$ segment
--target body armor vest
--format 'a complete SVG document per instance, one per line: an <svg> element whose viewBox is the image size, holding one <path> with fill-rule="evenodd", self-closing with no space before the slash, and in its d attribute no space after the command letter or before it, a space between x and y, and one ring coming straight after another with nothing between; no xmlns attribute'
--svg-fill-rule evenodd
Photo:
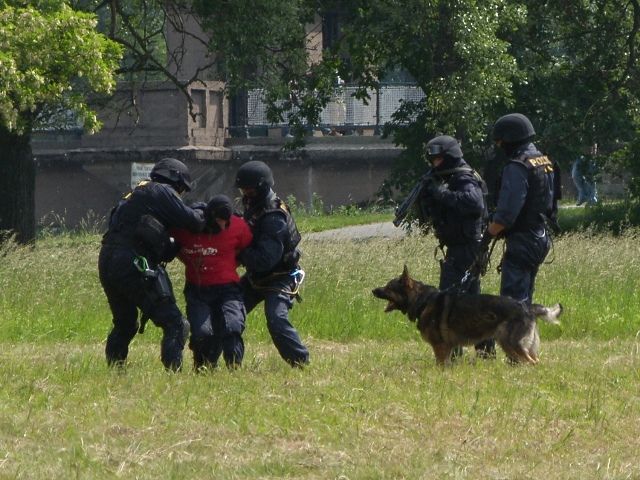
<svg viewBox="0 0 640 480"><path fill-rule="evenodd" d="M432 222L436 237L442 245L456 245L469 243L480 239L485 228L488 216L487 203L488 190L484 181L477 172L468 166L463 166L442 172L434 172L434 176L438 177L444 182L448 183L450 191L457 191L456 185L471 182L478 186L482 192L484 208L483 213L479 216L462 216L441 205L434 205L431 211Z"/></svg>
<svg viewBox="0 0 640 480"><path fill-rule="evenodd" d="M539 154L533 154L525 152L519 156L510 160L523 165L527 169L529 186L524 204L519 214L509 232L526 231L544 226L547 219L551 216L553 207L553 194L554 190L553 179L554 169L553 164L547 156Z"/></svg>
<svg viewBox="0 0 640 480"><path fill-rule="evenodd" d="M301 252L297 247L301 240L301 236L297 228L297 226L288 206L277 196L274 195L267 199L263 208L251 213L245 220L251 228L253 230L262 218L269 214L274 214L283 215L285 219L287 227L287 237L283 244L284 249L282 259L278 266L274 270L289 270L295 268L301 256Z"/></svg>
<svg viewBox="0 0 640 480"><path fill-rule="evenodd" d="M145 256L150 262L155 264L162 261L170 245L170 237L164 225L149 213L148 205L153 204L151 188L153 184L147 181L143 181L138 184L134 190L123 197L111 213L108 231L104 234L102 243L106 245L117 245L129 247L135 250L138 255Z"/></svg>

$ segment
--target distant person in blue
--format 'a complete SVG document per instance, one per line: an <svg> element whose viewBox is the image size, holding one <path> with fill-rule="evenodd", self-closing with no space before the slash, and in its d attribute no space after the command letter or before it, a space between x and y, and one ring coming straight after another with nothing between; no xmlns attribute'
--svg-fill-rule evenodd
<svg viewBox="0 0 640 480"><path fill-rule="evenodd" d="M593 206L598 202L596 184L595 178L597 173L597 167L593 158L597 153L597 144L594 144L590 151L590 155L580 155L573 163L571 171L571 176L577 190L577 196L576 205L579 206L585 204L588 206Z"/></svg>
<svg viewBox="0 0 640 480"><path fill-rule="evenodd" d="M504 152L506 163L502 171L495 213L483 236L481 251L485 256L485 266L488 246L494 237L504 237L506 246L501 265L501 282L500 293L527 304L532 304L536 275L550 248L550 241L547 225L557 214L557 198L555 184L554 166L550 159L541 153L532 142L536 131L527 116L513 112L498 119L493 128L493 136L496 146Z"/></svg>

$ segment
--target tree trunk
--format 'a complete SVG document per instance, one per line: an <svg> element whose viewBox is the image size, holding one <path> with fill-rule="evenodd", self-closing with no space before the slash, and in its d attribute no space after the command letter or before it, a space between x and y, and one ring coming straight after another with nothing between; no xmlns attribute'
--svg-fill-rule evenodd
<svg viewBox="0 0 640 480"><path fill-rule="evenodd" d="M0 239L5 235L14 233L18 242L23 244L32 243L35 239L35 165L30 144L31 136L30 131L22 134L11 132L5 127L0 124Z"/></svg>

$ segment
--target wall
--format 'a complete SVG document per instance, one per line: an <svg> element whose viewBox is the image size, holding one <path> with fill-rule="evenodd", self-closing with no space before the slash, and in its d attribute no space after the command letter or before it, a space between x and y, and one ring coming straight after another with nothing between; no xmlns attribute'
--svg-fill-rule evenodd
<svg viewBox="0 0 640 480"><path fill-rule="evenodd" d="M166 156L178 157L188 165L196 184L195 189L184 198L188 201L205 200L218 193L224 193L234 198L239 194L234 186L235 172L242 163L251 160L263 160L273 169L276 181L275 190L283 198L293 195L299 201L310 204L316 194L321 198L326 208L376 200L376 193L391 170L393 162L400 152L391 142L374 137L332 137L328 138L309 138L306 148L295 154L283 154L281 140L265 139L249 139L237 140L226 147L186 147L170 149L149 148L133 149L77 149L72 151L44 149L34 151L37 166L36 189L36 219L42 225L73 227L105 219L120 197L130 189L132 162L152 163Z"/></svg>

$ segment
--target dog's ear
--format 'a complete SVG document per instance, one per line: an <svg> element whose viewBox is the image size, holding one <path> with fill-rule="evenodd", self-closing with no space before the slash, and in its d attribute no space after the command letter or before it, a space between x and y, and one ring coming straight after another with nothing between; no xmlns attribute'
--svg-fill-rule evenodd
<svg viewBox="0 0 640 480"><path fill-rule="evenodd" d="M410 277L407 265L405 263L401 279L402 284L405 288L409 289L412 288L413 284L413 279Z"/></svg>

